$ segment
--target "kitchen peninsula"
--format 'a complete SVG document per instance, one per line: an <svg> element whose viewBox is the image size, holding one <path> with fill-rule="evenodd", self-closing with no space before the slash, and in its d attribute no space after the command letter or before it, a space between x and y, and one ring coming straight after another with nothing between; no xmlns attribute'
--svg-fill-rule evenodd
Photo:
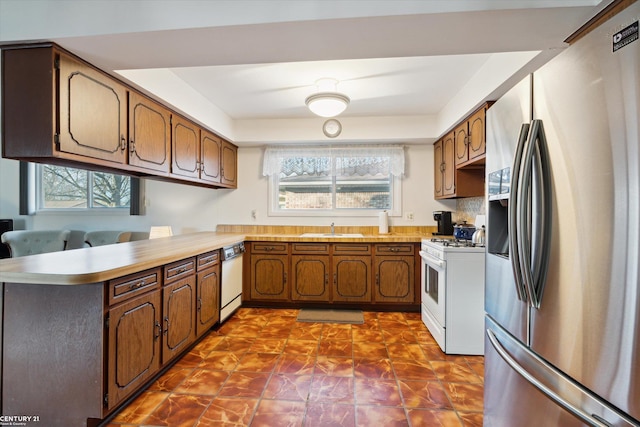
<svg viewBox="0 0 640 427"><path fill-rule="evenodd" d="M357 263L370 267L376 263L376 255L384 262L412 259L418 256L414 246L430 233L420 229L404 234L377 235L364 229L364 237L301 237L297 229L288 234L279 229L262 230L222 227L223 232L205 232L37 255L0 261L0 281L2 285L2 405L4 413L36 414L48 425L95 425L114 412L174 362L213 326L217 320L201 329L201 302L199 296L203 287L210 285L201 273L219 270L219 248L244 240L250 248L261 241L287 245L286 259L294 259L296 247L311 248L324 247L331 251L313 255L346 261L355 259ZM343 259L334 251L335 247L365 248L365 253ZM264 305L276 306L309 302L304 299L286 296L285 300L260 301ZM418 283L420 274L410 270L411 284ZM410 252L397 254L391 249L399 246ZM380 302L374 290L372 304ZM377 253L384 248L390 249L388 254ZM245 260L245 273L252 263ZM214 286L220 283L216 272ZM410 300L418 305L413 293ZM250 281L245 277L245 290Z"/></svg>

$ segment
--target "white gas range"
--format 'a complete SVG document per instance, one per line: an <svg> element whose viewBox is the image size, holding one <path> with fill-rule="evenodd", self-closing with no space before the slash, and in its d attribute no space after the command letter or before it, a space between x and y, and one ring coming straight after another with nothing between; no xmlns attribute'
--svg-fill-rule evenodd
<svg viewBox="0 0 640 427"><path fill-rule="evenodd" d="M440 239L422 239L420 255L422 259L421 308L423 321L443 351L448 354L456 354L479 355L484 354L484 291L485 247L476 245L466 240Z"/></svg>

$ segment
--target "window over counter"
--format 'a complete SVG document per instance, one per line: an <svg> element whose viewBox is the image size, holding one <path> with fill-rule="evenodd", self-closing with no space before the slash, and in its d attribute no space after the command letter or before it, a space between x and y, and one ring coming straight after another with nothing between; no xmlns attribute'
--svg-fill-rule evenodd
<svg viewBox="0 0 640 427"><path fill-rule="evenodd" d="M121 213L135 215L141 214L139 201L141 192L140 179L135 177L47 164L23 163L21 165L21 187L26 185L28 191L21 191L20 210L22 214L32 214L38 212L82 212Z"/></svg>
<svg viewBox="0 0 640 427"><path fill-rule="evenodd" d="M276 216L373 216L382 210L386 210L392 215L401 215L401 182L404 171L404 149L401 145L385 146L302 146L268 147L265 151L263 170L263 176L269 176L269 214Z"/></svg>

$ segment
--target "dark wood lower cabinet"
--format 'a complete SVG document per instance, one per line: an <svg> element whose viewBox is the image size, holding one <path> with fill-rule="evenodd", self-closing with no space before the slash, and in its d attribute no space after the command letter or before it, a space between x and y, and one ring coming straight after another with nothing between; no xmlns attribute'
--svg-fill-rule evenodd
<svg viewBox="0 0 640 427"><path fill-rule="evenodd" d="M415 261L413 256L375 256L375 277L374 298L375 302L415 302L415 276L414 272L415 268Z"/></svg>
<svg viewBox="0 0 640 427"><path fill-rule="evenodd" d="M302 301L329 301L331 296L329 283L330 273L329 255L291 255L292 286L291 299Z"/></svg>
<svg viewBox="0 0 640 427"><path fill-rule="evenodd" d="M156 290L111 308L109 312L109 339L107 409L111 409L135 391L157 372L160 366L161 306L160 290Z"/></svg>
<svg viewBox="0 0 640 427"><path fill-rule="evenodd" d="M289 300L289 285L287 279L287 274L289 266L289 255L269 255L257 254L250 257L250 298L260 300Z"/></svg>
<svg viewBox="0 0 640 427"><path fill-rule="evenodd" d="M196 312L196 275L192 275L169 285L165 285L163 289L163 330L162 363L166 363L171 359L180 353L192 343L196 337L196 326L195 322Z"/></svg>
<svg viewBox="0 0 640 427"><path fill-rule="evenodd" d="M341 255L333 257L333 301L340 302L371 302L371 256L355 256Z"/></svg>
<svg viewBox="0 0 640 427"><path fill-rule="evenodd" d="M394 309L419 311L419 296L420 264L416 259L418 251L416 243L353 243L249 242L249 254L248 277L244 282L243 305L270 306L276 301L288 307L309 305L324 306L355 306L383 310ZM288 270L291 276L290 284L287 280Z"/></svg>
<svg viewBox="0 0 640 427"><path fill-rule="evenodd" d="M220 319L220 312L219 308L220 301L219 296L220 288L219 266L202 271L197 274L197 303L196 332L197 336L200 336L213 327Z"/></svg>

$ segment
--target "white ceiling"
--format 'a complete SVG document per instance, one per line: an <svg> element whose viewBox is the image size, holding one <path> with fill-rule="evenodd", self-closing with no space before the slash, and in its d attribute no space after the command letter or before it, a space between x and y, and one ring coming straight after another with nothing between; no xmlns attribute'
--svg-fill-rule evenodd
<svg viewBox="0 0 640 427"><path fill-rule="evenodd" d="M224 127L193 105L225 117L229 134L248 123L263 119L296 120L314 118L304 105L304 99L315 91L314 81L323 76L339 79L338 90L351 97L351 104L342 116L363 118L429 116L439 122L430 132L437 133L449 126L453 117L464 115L473 107L504 88L497 82L482 92L469 86L478 83L477 73L497 55L564 48L563 40L604 6L597 0L323 0L235 0L159 0L139 2L91 0L85 1L63 0L0 0L0 43L20 40L53 40L97 66L121 75L207 125ZM515 62L514 69L525 67L531 56ZM177 81L183 88L179 94L170 91ZM463 99L469 94L476 99ZM232 139L241 144L241 137Z"/></svg>

